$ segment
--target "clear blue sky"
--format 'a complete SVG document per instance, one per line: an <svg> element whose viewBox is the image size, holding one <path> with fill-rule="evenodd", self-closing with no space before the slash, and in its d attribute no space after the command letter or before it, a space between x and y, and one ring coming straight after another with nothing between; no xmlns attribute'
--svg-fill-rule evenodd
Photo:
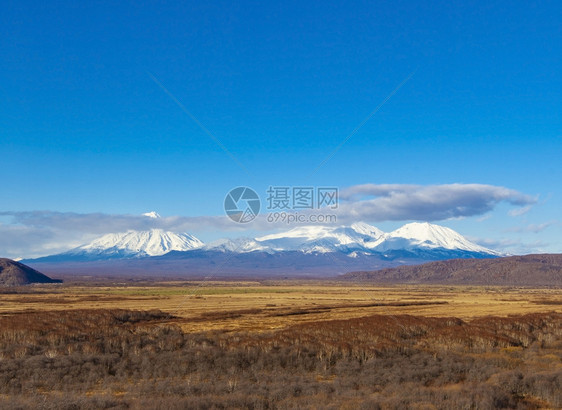
<svg viewBox="0 0 562 410"><path fill-rule="evenodd" d="M155 210L164 215L199 216L223 214L222 199L233 186L248 185L263 193L269 185L351 186L368 183L433 185L459 183L475 183L506 187L540 199L530 211L518 217L507 216L510 206L499 204L489 216L440 222L474 238L539 244L541 250L562 251L560 237L562 126L562 5L559 1L527 2L406 1L230 2L68 2L4 1L0 15L0 145L2 153L0 211L50 211L83 213L132 214ZM317 173L309 173L413 71L414 75ZM250 172L246 174L178 105L150 76L167 88ZM380 221L377 226L392 228L399 223Z"/></svg>

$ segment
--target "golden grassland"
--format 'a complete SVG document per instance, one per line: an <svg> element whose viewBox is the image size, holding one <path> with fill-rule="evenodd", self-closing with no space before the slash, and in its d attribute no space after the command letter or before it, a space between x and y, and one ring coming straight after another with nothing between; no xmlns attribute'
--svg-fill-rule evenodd
<svg viewBox="0 0 562 410"><path fill-rule="evenodd" d="M0 289L0 408L42 409L224 409L229 408L252 409L407 409L505 408L520 409L562 408L562 289L459 286L375 286L343 281L289 281L117 283L71 283Z"/></svg>
<svg viewBox="0 0 562 410"><path fill-rule="evenodd" d="M215 281L187 282L158 282L138 285L128 283L40 285L18 289L16 293L0 294L0 313L42 310L97 309L159 310L175 315L183 331L228 330L248 330L257 331L283 328L294 324L337 319L349 319L377 314L392 315L404 314L431 317L456 317L464 319L493 315L498 316L544 312L562 312L562 289L468 286L410 285L381 286L333 281L291 281L235 282Z"/></svg>

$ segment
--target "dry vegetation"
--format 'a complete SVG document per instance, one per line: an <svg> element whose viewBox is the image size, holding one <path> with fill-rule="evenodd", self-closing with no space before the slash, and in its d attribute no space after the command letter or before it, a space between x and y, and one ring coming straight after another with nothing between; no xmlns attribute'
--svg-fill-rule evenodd
<svg viewBox="0 0 562 410"><path fill-rule="evenodd" d="M346 288L330 283L271 283L161 284L157 286L61 286L12 289L0 295L0 408L42 408L46 409L119 408L371 408L562 408L562 313L559 290L430 287Z"/></svg>

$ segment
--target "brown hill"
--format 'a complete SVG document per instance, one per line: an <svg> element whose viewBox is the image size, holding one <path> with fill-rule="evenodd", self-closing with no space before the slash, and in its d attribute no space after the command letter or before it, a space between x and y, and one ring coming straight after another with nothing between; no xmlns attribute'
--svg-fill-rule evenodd
<svg viewBox="0 0 562 410"><path fill-rule="evenodd" d="M515 256L491 259L460 259L432 262L420 265L404 266L373 271L351 272L343 275L343 279L387 283L424 283L447 284L507 285L538 286L562 286L562 254L539 254L533 255Z"/></svg>
<svg viewBox="0 0 562 410"><path fill-rule="evenodd" d="M52 279L45 275L21 263L5 258L0 258L0 286L19 286L34 283L59 283L63 281Z"/></svg>

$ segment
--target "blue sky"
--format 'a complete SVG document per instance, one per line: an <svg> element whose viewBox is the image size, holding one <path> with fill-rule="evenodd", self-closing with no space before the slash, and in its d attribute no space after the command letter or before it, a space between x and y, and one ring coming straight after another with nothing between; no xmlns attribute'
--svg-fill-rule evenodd
<svg viewBox="0 0 562 410"><path fill-rule="evenodd" d="M506 2L478 3L456 1L430 2L397 1L311 2L160 2L56 2L6 1L0 19L0 141L2 152L0 207L0 252L9 256L67 247L64 237L80 240L73 228L42 219L41 225L31 225L13 214L34 211L87 215L137 215L154 209L164 216L201 217L223 215L223 198L233 186L247 185L264 195L268 186L336 186L342 189L364 184L413 184L423 187L456 184L478 184L503 187L535 199L525 206L499 200L483 213L431 222L446 225L475 240L511 252L562 251L561 232L562 78L562 5L554 0L534 4ZM317 172L311 173L410 74L414 74ZM413 213L404 220L366 220L388 231L425 215ZM181 109L177 100L249 171L244 170ZM228 230L202 226L194 232L206 240L229 234ZM11 245L29 240L29 250Z"/></svg>

